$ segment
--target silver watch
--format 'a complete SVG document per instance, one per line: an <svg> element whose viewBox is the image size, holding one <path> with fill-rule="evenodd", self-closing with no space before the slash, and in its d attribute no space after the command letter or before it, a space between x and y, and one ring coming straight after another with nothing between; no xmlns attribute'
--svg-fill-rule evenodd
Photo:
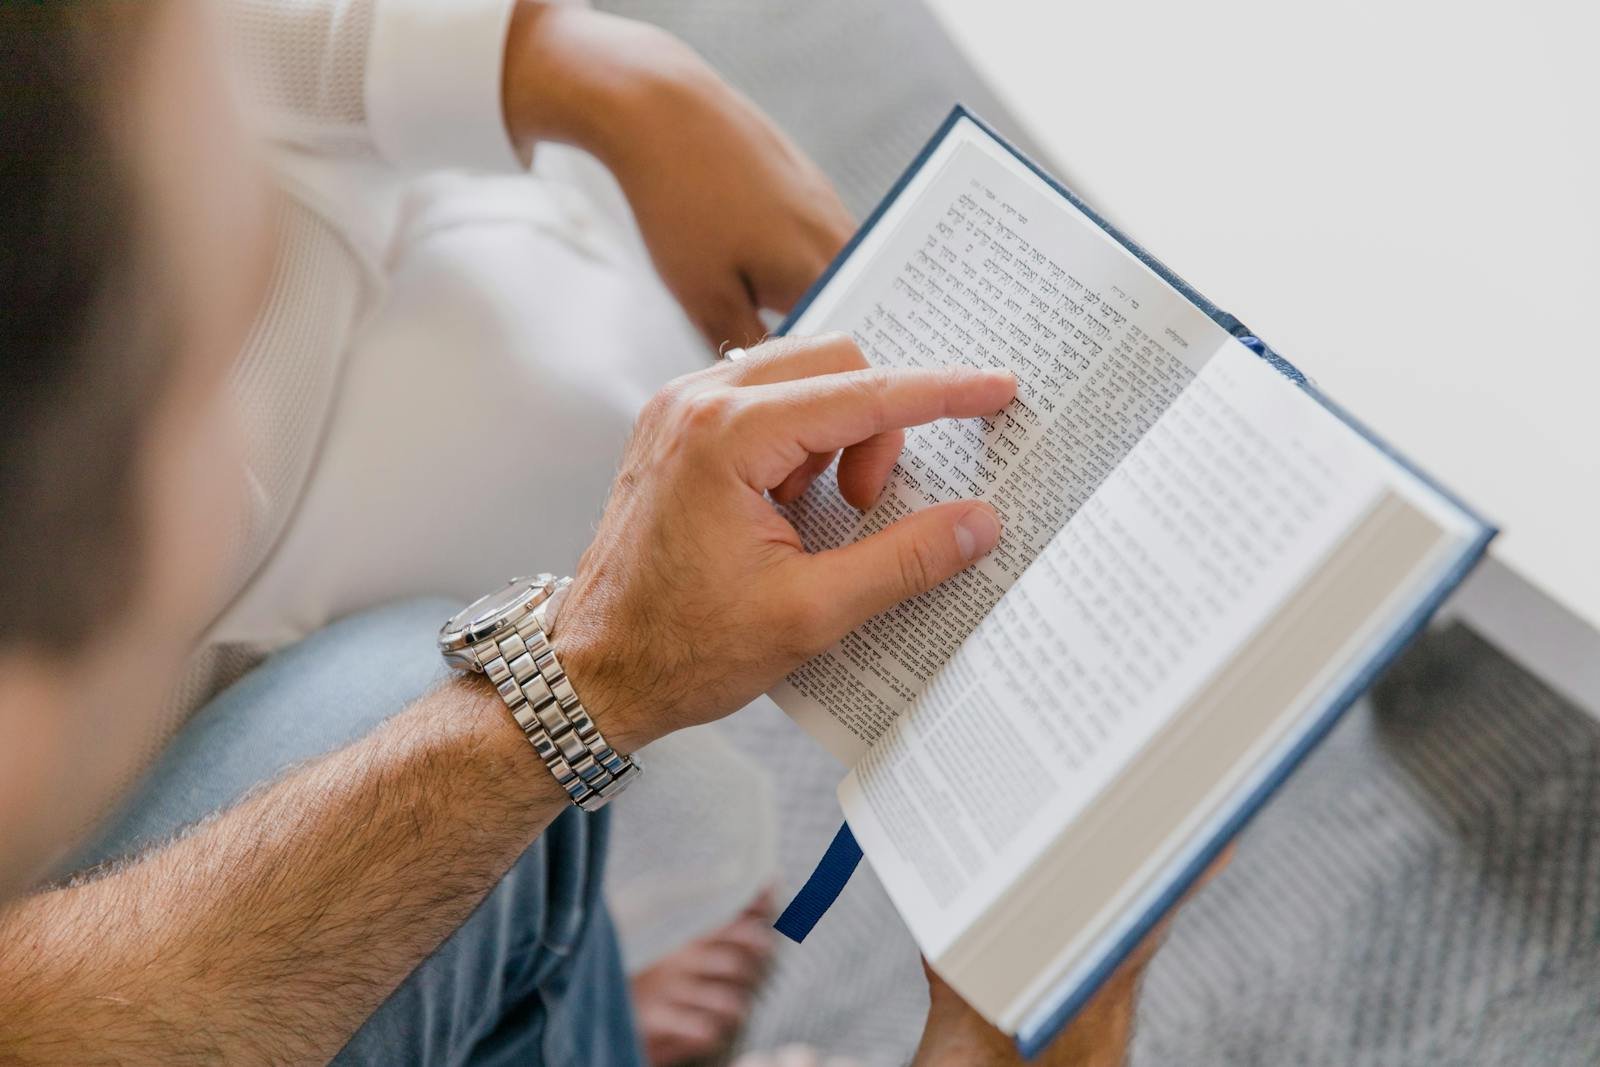
<svg viewBox="0 0 1600 1067"><path fill-rule="evenodd" d="M612 750L585 709L556 658L550 641L546 612L553 596L571 584L571 579L541 574L511 580L505 588L482 597L446 622L438 635L441 654L452 668L482 672L494 683L520 729L572 801L585 811L596 812L643 773L637 762Z"/></svg>

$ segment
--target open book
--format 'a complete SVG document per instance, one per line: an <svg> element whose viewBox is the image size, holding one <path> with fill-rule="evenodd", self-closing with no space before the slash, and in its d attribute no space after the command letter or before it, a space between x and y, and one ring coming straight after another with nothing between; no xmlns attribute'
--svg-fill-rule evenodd
<svg viewBox="0 0 1600 1067"><path fill-rule="evenodd" d="M828 475L789 514L812 549L849 542L933 501L979 496L998 507L1006 532L991 556L941 587L872 620L775 689L776 703L852 768L838 790L849 826L935 970L1028 1054L1047 1044L1482 555L1494 530L1353 423L1236 319L1213 306L959 107L783 328L798 334L846 330L876 365L967 363L1009 368L1020 378L1019 398L996 419L938 423L909 432L906 451L882 499L864 516L845 504Z"/></svg>

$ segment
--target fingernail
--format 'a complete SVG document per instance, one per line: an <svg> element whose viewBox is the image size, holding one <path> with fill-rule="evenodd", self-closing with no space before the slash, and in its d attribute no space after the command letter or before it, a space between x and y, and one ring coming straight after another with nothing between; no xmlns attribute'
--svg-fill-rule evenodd
<svg viewBox="0 0 1600 1067"><path fill-rule="evenodd" d="M958 547L964 559L970 561L990 551L997 542L1001 531L997 516L989 507L978 506L969 510L956 524L955 533Z"/></svg>

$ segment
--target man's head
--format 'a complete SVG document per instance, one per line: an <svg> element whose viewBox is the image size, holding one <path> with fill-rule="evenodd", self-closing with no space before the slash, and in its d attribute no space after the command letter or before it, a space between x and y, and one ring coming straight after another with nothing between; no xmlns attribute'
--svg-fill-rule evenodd
<svg viewBox="0 0 1600 1067"><path fill-rule="evenodd" d="M233 116L204 7L198 0L17 0L0 5L0 386L0 895L15 892L67 846L139 760L183 658L213 609L237 504L239 466L224 376L249 327L262 292L270 253L263 189Z"/></svg>

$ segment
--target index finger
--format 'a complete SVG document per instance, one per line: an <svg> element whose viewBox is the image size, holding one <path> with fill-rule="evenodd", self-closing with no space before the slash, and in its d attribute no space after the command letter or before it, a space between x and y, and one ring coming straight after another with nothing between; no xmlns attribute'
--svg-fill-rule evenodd
<svg viewBox="0 0 1600 1067"><path fill-rule="evenodd" d="M935 368L873 368L750 387L744 391L753 423L764 433L776 433L811 453L830 452L855 445L882 433L907 428L942 418L993 416L1015 397L1017 384L1011 372L956 366Z"/></svg>

